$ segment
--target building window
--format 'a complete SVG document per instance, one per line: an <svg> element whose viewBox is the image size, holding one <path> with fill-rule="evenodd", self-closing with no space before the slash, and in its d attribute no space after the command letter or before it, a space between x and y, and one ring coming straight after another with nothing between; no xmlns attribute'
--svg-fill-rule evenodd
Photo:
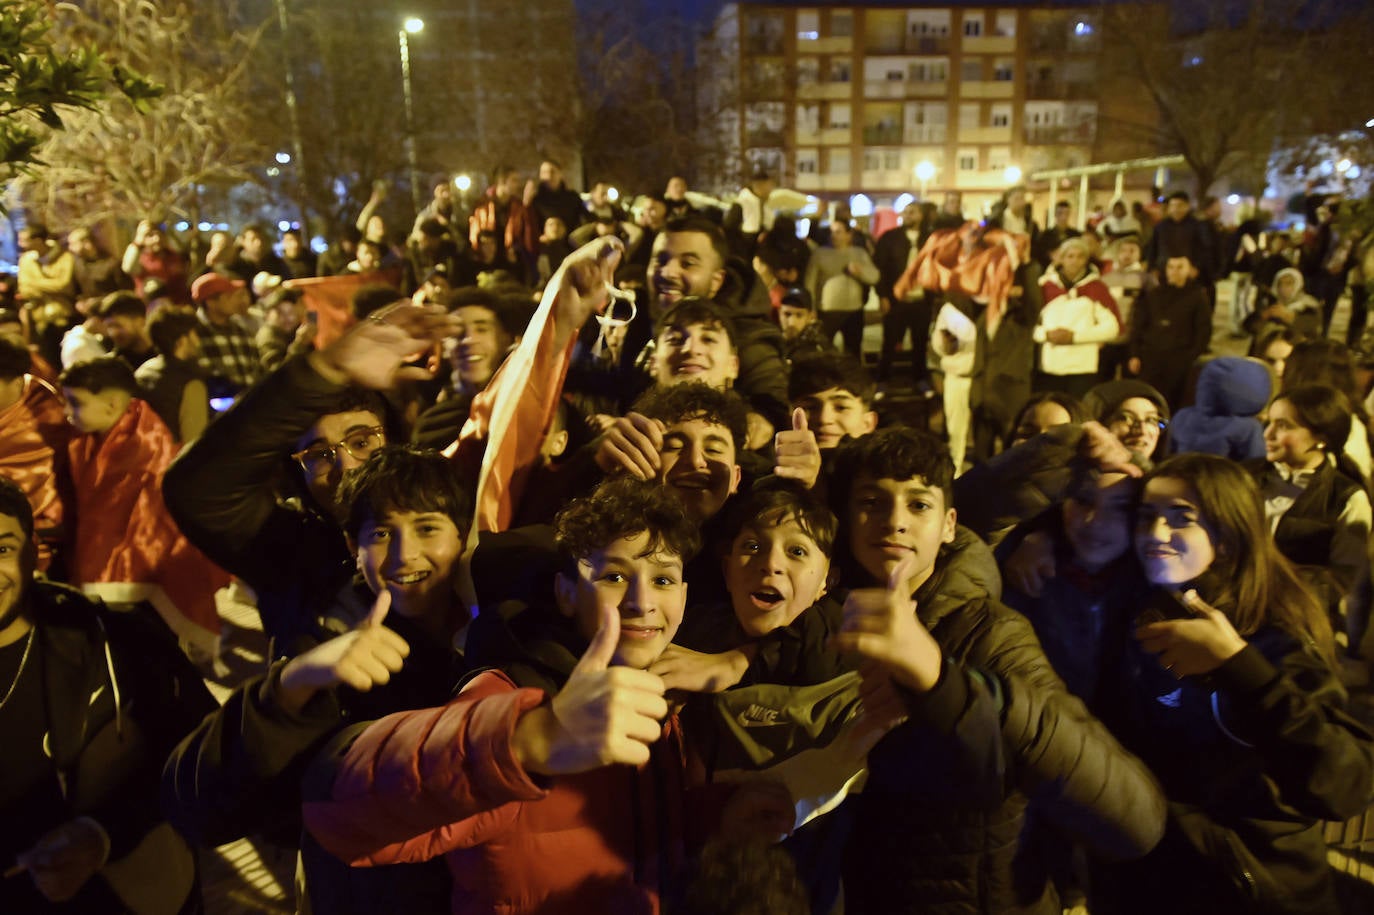
<svg viewBox="0 0 1374 915"><path fill-rule="evenodd" d="M886 80L890 82L894 81L899 82L905 80L905 74L899 69L897 70L887 70L885 74Z"/></svg>
<svg viewBox="0 0 1374 915"><path fill-rule="evenodd" d="M978 103L965 103L960 105L959 110L959 125L960 129L973 129L980 126L980 107Z"/></svg>
<svg viewBox="0 0 1374 915"><path fill-rule="evenodd" d="M866 151L864 154L864 171L877 171L880 167L880 157L878 153L874 151Z"/></svg>
<svg viewBox="0 0 1374 915"><path fill-rule="evenodd" d="M1014 60L1004 59L998 58L994 64L994 81L1010 81L1014 80L1015 64Z"/></svg>
<svg viewBox="0 0 1374 915"><path fill-rule="evenodd" d="M914 82L946 82L948 65L945 60L916 61L909 65L909 79Z"/></svg>
<svg viewBox="0 0 1374 915"><path fill-rule="evenodd" d="M961 80L966 82L973 81L981 81L983 78L983 66L981 60L976 59L972 60L964 60L961 66Z"/></svg>
<svg viewBox="0 0 1374 915"><path fill-rule="evenodd" d="M797 74L797 86L813 85L819 81L819 59L812 57L798 58L796 74Z"/></svg>
<svg viewBox="0 0 1374 915"><path fill-rule="evenodd" d="M803 10L796 13L796 24L798 39L804 41L814 41L819 39L819 13L815 10Z"/></svg>
<svg viewBox="0 0 1374 915"><path fill-rule="evenodd" d="M965 172L977 170L978 155L973 152L964 151L959 154L958 159L958 169Z"/></svg>
<svg viewBox="0 0 1374 915"><path fill-rule="evenodd" d="M883 166L886 171L894 171L900 169L900 163L901 155L899 150L886 150L883 154Z"/></svg>
<svg viewBox="0 0 1374 915"><path fill-rule="evenodd" d="M1005 112L994 112L991 117L991 126L996 127L1006 127L1010 126L1010 114Z"/></svg>
<svg viewBox="0 0 1374 915"><path fill-rule="evenodd" d="M848 176L850 173L850 154L848 150L842 149L831 149L828 155L828 166L827 173L831 175L841 175Z"/></svg>
<svg viewBox="0 0 1374 915"><path fill-rule="evenodd" d="M829 81L833 83L849 83L851 76L850 62L846 59L831 60Z"/></svg>
<svg viewBox="0 0 1374 915"><path fill-rule="evenodd" d="M975 16L970 16L966 14L963 23L963 34L967 37L980 37L982 34L983 21L981 15Z"/></svg>
<svg viewBox="0 0 1374 915"><path fill-rule="evenodd" d="M851 125L850 105L846 104L833 104L830 106L828 127L831 129L849 129Z"/></svg>
<svg viewBox="0 0 1374 915"><path fill-rule="evenodd" d="M797 152L796 169L798 174L816 174L819 170L819 154L817 149L804 149Z"/></svg>
<svg viewBox="0 0 1374 915"><path fill-rule="evenodd" d="M853 20L852 13L848 12L832 12L831 17L831 29L830 34L834 37L851 37L853 29Z"/></svg>
<svg viewBox="0 0 1374 915"><path fill-rule="evenodd" d="M1000 11L996 15L994 34L999 37L1014 37L1016 33L1016 13L1013 11Z"/></svg>

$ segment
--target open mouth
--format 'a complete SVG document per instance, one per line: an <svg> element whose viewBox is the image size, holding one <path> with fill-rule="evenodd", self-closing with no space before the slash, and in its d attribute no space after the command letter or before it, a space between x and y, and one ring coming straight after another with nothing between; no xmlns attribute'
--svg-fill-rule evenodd
<svg viewBox="0 0 1374 915"><path fill-rule="evenodd" d="M432 574L428 571L418 571L399 575L393 575L388 578L389 582L403 586L415 584L425 580Z"/></svg>
<svg viewBox="0 0 1374 915"><path fill-rule="evenodd" d="M784 601L783 595L776 589L769 587L764 587L750 593L751 602L760 610L774 610Z"/></svg>
<svg viewBox="0 0 1374 915"><path fill-rule="evenodd" d="M670 484L675 488L688 491L699 492L709 491L711 487L711 482L709 477L696 475L673 479Z"/></svg>
<svg viewBox="0 0 1374 915"><path fill-rule="evenodd" d="M639 641L644 641L649 640L655 637L662 631L660 627L641 625L630 625L622 622L621 627L621 638Z"/></svg>
<svg viewBox="0 0 1374 915"><path fill-rule="evenodd" d="M674 375L694 375L704 373L708 370L706 366L694 363L682 363L673 368Z"/></svg>

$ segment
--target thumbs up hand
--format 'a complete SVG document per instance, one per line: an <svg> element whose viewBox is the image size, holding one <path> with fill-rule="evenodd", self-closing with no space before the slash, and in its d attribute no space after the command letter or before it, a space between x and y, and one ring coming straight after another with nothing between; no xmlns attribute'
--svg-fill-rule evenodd
<svg viewBox="0 0 1374 915"><path fill-rule="evenodd" d="M620 638L620 619L617 607L603 606L600 627L563 688L549 702L521 716L511 743L517 759L527 772L545 775L573 774L613 764L641 765L649 760L651 744L661 737L663 719L668 715L663 679L647 671L614 665Z"/></svg>
<svg viewBox="0 0 1374 915"><path fill-rule="evenodd" d="M391 604L391 593L384 589L378 593L367 617L353 630L314 647L288 662L280 677L277 698L286 710L297 713L320 690L345 685L364 692L389 681L392 674L400 671L410 648L403 638L383 625Z"/></svg>
<svg viewBox="0 0 1374 915"><path fill-rule="evenodd" d="M821 471L821 458L820 449L814 433L808 429L806 411L797 407L792 413L792 429L778 433L775 437L775 460L774 475L796 481L809 490L814 487Z"/></svg>
<svg viewBox="0 0 1374 915"><path fill-rule="evenodd" d="M846 598L840 632L833 637L832 644L838 651L855 653L868 662L861 667L866 691L877 693L877 685L868 682L878 677L886 677L914 692L924 692L934 687L939 678L943 657L940 647L916 617L916 605L905 589L913 573L914 558L906 558L893 569L886 588L854 589Z"/></svg>

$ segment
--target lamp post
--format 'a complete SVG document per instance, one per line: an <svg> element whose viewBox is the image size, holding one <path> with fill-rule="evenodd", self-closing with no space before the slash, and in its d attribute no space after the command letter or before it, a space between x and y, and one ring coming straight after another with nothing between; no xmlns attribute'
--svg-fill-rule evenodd
<svg viewBox="0 0 1374 915"><path fill-rule="evenodd" d="M929 160L923 160L914 167L914 173L920 184L921 199L923 203L927 198L927 191L930 180L934 177L935 171L935 166Z"/></svg>
<svg viewBox="0 0 1374 915"><path fill-rule="evenodd" d="M422 19L411 17L406 19L398 33L399 50L402 76L406 130L406 148L412 199L416 213L421 209L421 192L417 156L412 96L408 35L418 33L425 27Z"/></svg>

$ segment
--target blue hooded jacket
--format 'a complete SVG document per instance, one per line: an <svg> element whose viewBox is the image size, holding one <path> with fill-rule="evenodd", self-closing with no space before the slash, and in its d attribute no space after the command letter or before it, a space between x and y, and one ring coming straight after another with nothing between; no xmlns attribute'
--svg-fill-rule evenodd
<svg viewBox="0 0 1374 915"><path fill-rule="evenodd" d="M1268 367L1258 360L1240 357L1222 357L1209 361L1202 369L1198 379L1194 405L1180 410L1170 426L1172 453L1197 452L1220 455L1239 461L1265 457L1263 427L1256 416L1268 403L1272 383Z"/></svg>

